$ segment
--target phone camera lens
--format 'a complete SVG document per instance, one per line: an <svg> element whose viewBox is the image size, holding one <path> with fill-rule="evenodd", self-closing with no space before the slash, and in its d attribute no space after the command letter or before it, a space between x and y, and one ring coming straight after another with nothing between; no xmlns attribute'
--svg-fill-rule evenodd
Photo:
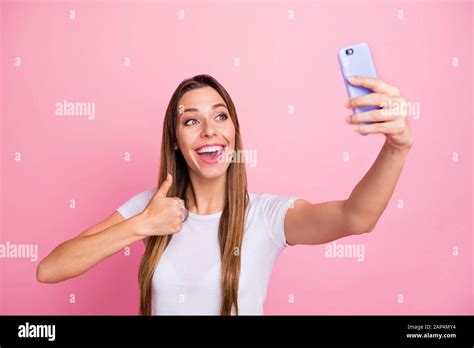
<svg viewBox="0 0 474 348"><path fill-rule="evenodd" d="M344 52L346 52L346 55L352 55L353 53L353 49L351 48L349 49L348 49Z"/></svg>

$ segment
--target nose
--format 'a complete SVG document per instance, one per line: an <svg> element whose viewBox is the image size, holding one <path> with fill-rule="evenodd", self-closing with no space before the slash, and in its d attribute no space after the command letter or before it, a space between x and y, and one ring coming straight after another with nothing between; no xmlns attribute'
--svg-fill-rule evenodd
<svg viewBox="0 0 474 348"><path fill-rule="evenodd" d="M202 133L202 136L207 137L211 137L217 134L214 125L208 120L206 120L204 126Z"/></svg>

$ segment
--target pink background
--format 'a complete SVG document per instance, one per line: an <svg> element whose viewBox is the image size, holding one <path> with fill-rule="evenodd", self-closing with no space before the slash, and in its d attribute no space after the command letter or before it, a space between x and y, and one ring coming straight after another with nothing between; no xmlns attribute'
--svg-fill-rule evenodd
<svg viewBox="0 0 474 348"><path fill-rule="evenodd" d="M156 184L163 116L171 94L182 80L200 73L210 73L226 87L236 103L245 148L257 150L257 167L248 166L249 192L297 195L315 203L346 198L374 161L384 141L383 135L359 136L344 121L349 111L342 106L347 98L336 57L337 48L363 41L371 47L379 78L399 87L406 100L420 104L420 118L411 120L415 142L390 203L373 233L339 239L336 244L364 244L365 260L326 258L324 245L288 247L279 257L269 286L265 314L473 314L472 267L472 40L473 3L468 1L424 2L385 1L283 2L258 1L208 2L75 2L3 1L1 7L2 73L1 106L2 196L1 243L38 244L38 260L1 258L1 314L137 314L138 306L137 268L143 249L142 243L133 244L130 257L120 251L80 277L57 284L39 284L34 277L37 263L62 241L69 239L106 217L130 197ZM55 116L55 103L65 100L96 103L96 118ZM125 151L131 153L131 162L123 161ZM69 199L76 199L76 209L69 208ZM186 11L184 20L177 18L180 9ZM76 19L69 19L69 10L76 10ZM15 57L21 57L21 67L15 67ZM124 57L130 57L130 67L124 67ZM234 67L234 57L240 57L240 67ZM69 294L74 294L77 302L69 304ZM288 18L289 9L295 11L294 21ZM22 154L22 162L15 161L15 152ZM295 105L295 114L288 113L289 104ZM459 66L452 67L453 56L458 58ZM458 247L459 256L452 256L453 247ZM351 159L343 161L343 153L348 152ZM403 294L404 302L398 303L398 294ZM460 160L451 160L455 151ZM405 19L397 18L401 9Z"/></svg>

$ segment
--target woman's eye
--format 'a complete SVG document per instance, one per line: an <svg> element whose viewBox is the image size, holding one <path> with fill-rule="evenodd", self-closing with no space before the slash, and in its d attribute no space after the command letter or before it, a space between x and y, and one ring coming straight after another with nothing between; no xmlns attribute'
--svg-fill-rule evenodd
<svg viewBox="0 0 474 348"><path fill-rule="evenodd" d="M215 117L217 118L222 117L221 120L225 120L229 117L224 113L221 114L219 114L219 115ZM191 122L189 121L196 121L197 123L196 119L189 119L185 121L184 124L186 126L193 125L189 123Z"/></svg>
<svg viewBox="0 0 474 348"><path fill-rule="evenodd" d="M189 122L192 121L197 121L194 119L188 119L190 120L186 120L184 123L184 125L189 125Z"/></svg>
<svg viewBox="0 0 474 348"><path fill-rule="evenodd" d="M227 115L223 113L219 115L216 117L221 117L221 116L225 118L223 118L224 120L227 119Z"/></svg>

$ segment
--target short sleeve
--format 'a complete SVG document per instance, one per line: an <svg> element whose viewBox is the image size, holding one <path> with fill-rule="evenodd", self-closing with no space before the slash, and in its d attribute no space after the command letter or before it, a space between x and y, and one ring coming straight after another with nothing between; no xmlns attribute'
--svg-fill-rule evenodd
<svg viewBox="0 0 474 348"><path fill-rule="evenodd" d="M127 219L133 216L142 212L149 202L153 196L157 188L151 188L138 194L137 194L128 200L116 209L125 219Z"/></svg>
<svg viewBox="0 0 474 348"><path fill-rule="evenodd" d="M261 212L266 225L267 225L270 236L279 248L284 248L290 245L286 241L284 226L285 217L288 209L293 206L293 202L300 198L296 196L282 196L271 194L265 194L261 194L258 200Z"/></svg>

